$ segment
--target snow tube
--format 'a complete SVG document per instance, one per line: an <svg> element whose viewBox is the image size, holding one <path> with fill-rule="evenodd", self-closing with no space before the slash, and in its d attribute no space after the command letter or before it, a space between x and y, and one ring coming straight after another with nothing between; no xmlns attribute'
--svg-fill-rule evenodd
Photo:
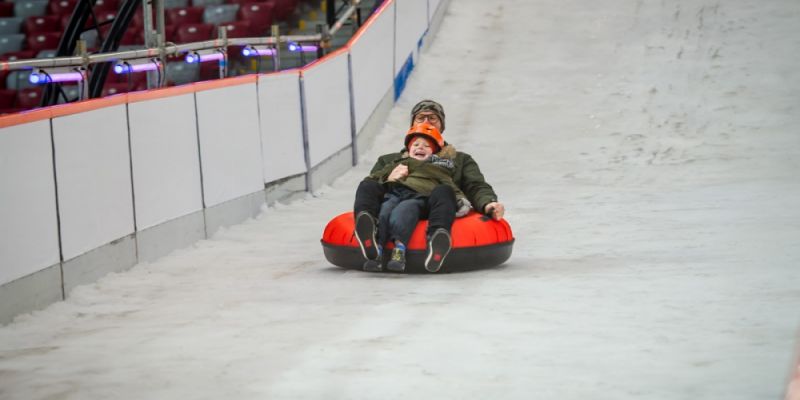
<svg viewBox="0 0 800 400"><path fill-rule="evenodd" d="M443 263L440 272L466 271L492 267L502 264L511 256L514 240L510 225L503 219L497 221L472 211L469 215L455 220L451 232L453 247ZM365 261L354 234L354 217L352 212L346 212L335 217L327 224L321 241L325 257L332 264L341 267L361 270ZM427 272L424 268L424 261L426 254L426 238L427 220L420 220L411 237L406 256L407 260L406 272L413 273ZM385 267L390 251L384 251L383 265Z"/></svg>

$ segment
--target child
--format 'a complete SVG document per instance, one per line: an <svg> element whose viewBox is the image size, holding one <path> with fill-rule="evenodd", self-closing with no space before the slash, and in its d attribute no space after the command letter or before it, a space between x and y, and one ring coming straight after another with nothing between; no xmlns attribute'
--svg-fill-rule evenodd
<svg viewBox="0 0 800 400"><path fill-rule="evenodd" d="M454 166L453 159L456 153L455 148L445 143L437 128L427 122L411 126L405 137L406 149L399 158L379 171L367 177L389 186L381 206L378 221L378 248L379 254L381 246L392 240L395 246L387 266L390 271L401 272L405 270L405 256L406 246L422 214L426 213L426 198L436 186L442 184L449 185L455 193L459 207L457 216L464 216L469 210L471 205L464 195L453 182L452 175ZM381 271L380 257L376 260L368 259L363 266L366 271ZM397 179L391 174L400 164L408 166L408 174L404 177Z"/></svg>

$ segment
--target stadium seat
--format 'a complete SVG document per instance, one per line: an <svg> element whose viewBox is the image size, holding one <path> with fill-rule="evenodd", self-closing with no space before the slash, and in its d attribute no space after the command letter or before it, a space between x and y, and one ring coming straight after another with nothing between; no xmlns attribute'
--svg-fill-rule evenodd
<svg viewBox="0 0 800 400"><path fill-rule="evenodd" d="M57 103L61 104L78 100L80 96L80 90L77 84L61 84L60 88L63 93L59 93L57 99Z"/></svg>
<svg viewBox="0 0 800 400"><path fill-rule="evenodd" d="M18 17L0 17L0 34L10 34L19 33L23 20L22 18Z"/></svg>
<svg viewBox="0 0 800 400"><path fill-rule="evenodd" d="M176 42L181 43L187 43L208 40L214 38L214 25L206 24L186 24L178 27L175 33Z"/></svg>
<svg viewBox="0 0 800 400"><path fill-rule="evenodd" d="M93 8L95 13L109 12L114 12L114 13L118 10L119 6L119 0L97 0Z"/></svg>
<svg viewBox="0 0 800 400"><path fill-rule="evenodd" d="M53 49L57 48L61 34L60 30L59 32L43 32L28 36L26 39L27 49L37 51Z"/></svg>
<svg viewBox="0 0 800 400"><path fill-rule="evenodd" d="M16 52L21 50L26 37L24 34L17 33L15 34L4 34L0 35L0 54L11 52Z"/></svg>
<svg viewBox="0 0 800 400"><path fill-rule="evenodd" d="M165 10L165 24L177 25L192 24L203 23L203 15L204 9L201 7L188 7L184 8L174 8Z"/></svg>
<svg viewBox="0 0 800 400"><path fill-rule="evenodd" d="M57 15L49 15L47 16L35 16L26 18L23 23L24 32L28 35L36 34L42 32L52 32L61 30L60 21L61 17Z"/></svg>
<svg viewBox="0 0 800 400"><path fill-rule="evenodd" d="M275 8L274 10L275 14L275 18L281 21L285 21L289 19L293 14L298 4L297 0L273 0L275 3Z"/></svg>
<svg viewBox="0 0 800 400"><path fill-rule="evenodd" d="M250 21L236 21L223 24L221 26L225 28L227 33L227 38L234 38L251 37L256 36L251 29L251 25Z"/></svg>
<svg viewBox="0 0 800 400"><path fill-rule="evenodd" d="M0 2L0 17L10 17L14 16L14 12L15 4L12 2L1 1L3 2Z"/></svg>
<svg viewBox="0 0 800 400"><path fill-rule="evenodd" d="M18 91L6 89L0 89L0 109L10 109L15 107L17 92Z"/></svg>
<svg viewBox="0 0 800 400"><path fill-rule="evenodd" d="M13 89L15 90L33 87L36 86L29 82L29 77L32 71L26 70L16 70L10 72L6 77L5 83L7 84L4 86L8 89Z"/></svg>
<svg viewBox="0 0 800 400"><path fill-rule="evenodd" d="M236 21L237 13L239 6L238 4L224 4L222 5L206 7L203 16L203 23L218 25L225 23Z"/></svg>
<svg viewBox="0 0 800 400"><path fill-rule="evenodd" d="M242 4L239 10L239 20L250 21L252 32L259 34L263 34L268 31L273 22L274 4L270 2L265 2L261 3L246 3Z"/></svg>
<svg viewBox="0 0 800 400"><path fill-rule="evenodd" d="M102 93L102 97L128 92L128 84L124 82L117 83L106 83L103 88ZM139 75L145 75L144 73Z"/></svg>
<svg viewBox="0 0 800 400"><path fill-rule="evenodd" d="M25 18L33 16L45 15L47 8L48 0L19 0L14 3L14 15L18 17Z"/></svg>
<svg viewBox="0 0 800 400"><path fill-rule="evenodd" d="M42 87L32 87L19 90L17 97L16 106L17 108L28 109L34 108L40 105L43 89Z"/></svg>
<svg viewBox="0 0 800 400"><path fill-rule="evenodd" d="M144 32L140 29L130 29L130 28L125 31L120 41L120 46L133 46L144 45L144 39L143 34Z"/></svg>
<svg viewBox="0 0 800 400"><path fill-rule="evenodd" d="M42 50L37 53L35 57L36 58L51 58L56 56L57 50L55 49L45 49L47 50Z"/></svg>
<svg viewBox="0 0 800 400"><path fill-rule="evenodd" d="M166 67L167 81L167 86L179 85L197 81L199 74L199 66L196 64L190 64L186 63L181 60L178 60L173 62L168 62Z"/></svg>
<svg viewBox="0 0 800 400"><path fill-rule="evenodd" d="M207 80L212 80L219 79L219 62L205 62L200 64L199 72L199 76L198 80L202 81Z"/></svg>
<svg viewBox="0 0 800 400"><path fill-rule="evenodd" d="M221 5L225 3L225 1L223 0L192 0L192 5L196 7L205 7L215 5Z"/></svg>
<svg viewBox="0 0 800 400"><path fill-rule="evenodd" d="M0 60L7 61L12 61L26 59L31 59L36 57L36 52L31 50L20 50L20 51L4 53L5 54L0 55Z"/></svg>
<svg viewBox="0 0 800 400"><path fill-rule="evenodd" d="M75 7L77 0L50 0L48 4L48 8L49 14L54 15L71 15Z"/></svg>
<svg viewBox="0 0 800 400"><path fill-rule="evenodd" d="M178 8L184 8L189 6L189 1L187 0L164 0L164 5L165 9Z"/></svg>

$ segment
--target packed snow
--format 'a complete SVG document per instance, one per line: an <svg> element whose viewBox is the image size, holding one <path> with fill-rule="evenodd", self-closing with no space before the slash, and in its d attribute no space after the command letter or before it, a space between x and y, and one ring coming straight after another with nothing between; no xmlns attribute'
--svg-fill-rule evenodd
<svg viewBox="0 0 800 400"><path fill-rule="evenodd" d="M163 258L74 289L67 299L0 328L0 398L5 399L576 399L778 399L784 396L798 341L800 305L800 1L704 0L594 2L573 0L452 1L441 28L374 143L356 167L325 188L294 202L266 207L259 216ZM443 102L447 117L445 140L473 155L505 204L516 241L512 258L501 267L476 272L426 275L374 274L337 268L324 261L319 240L327 220L352 207L354 189L379 154L400 149L411 106L424 97Z"/></svg>

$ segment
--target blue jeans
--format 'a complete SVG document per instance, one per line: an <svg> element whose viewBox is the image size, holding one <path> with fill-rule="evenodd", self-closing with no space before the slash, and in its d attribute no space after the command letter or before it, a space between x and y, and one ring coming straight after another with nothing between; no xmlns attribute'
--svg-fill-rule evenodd
<svg viewBox="0 0 800 400"><path fill-rule="evenodd" d="M378 235L378 241L382 246L391 240L397 240L407 245L416 226L427 206L427 198L405 187L399 185L392 188L385 196L379 212Z"/></svg>

